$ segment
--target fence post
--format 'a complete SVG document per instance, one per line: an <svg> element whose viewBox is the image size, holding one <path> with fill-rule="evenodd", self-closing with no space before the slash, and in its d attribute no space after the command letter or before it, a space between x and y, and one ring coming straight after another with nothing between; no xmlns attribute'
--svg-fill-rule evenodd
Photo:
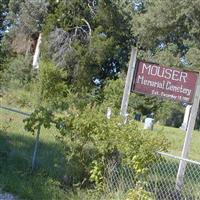
<svg viewBox="0 0 200 200"><path fill-rule="evenodd" d="M194 128L196 119L199 106L200 98L200 76L199 74L198 79L196 85L196 90L195 92L193 104L191 109L191 113L189 119L188 127L186 133L185 139L182 151L182 153L181 157L185 159L189 158L188 157L189 149L192 137L192 133ZM182 189L184 176L187 163L186 161L182 160L181 159L179 166L179 167L177 175L176 184L176 188L179 192Z"/></svg>
<svg viewBox="0 0 200 200"><path fill-rule="evenodd" d="M35 165L37 152L38 148L39 138L41 126L40 125L37 131L36 140L33 154L32 163L32 172L35 168Z"/></svg>
<svg viewBox="0 0 200 200"><path fill-rule="evenodd" d="M126 80L124 90L121 106L120 112L120 116L121 114L124 118L124 123L127 123L127 116L128 118L127 111L129 98L132 82L135 69L136 60L137 50L136 48L132 48L130 62L129 60L129 64Z"/></svg>

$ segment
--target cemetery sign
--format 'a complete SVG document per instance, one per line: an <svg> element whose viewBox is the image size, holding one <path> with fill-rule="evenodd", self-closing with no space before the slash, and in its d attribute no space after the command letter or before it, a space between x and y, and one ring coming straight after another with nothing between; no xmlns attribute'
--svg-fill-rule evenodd
<svg viewBox="0 0 200 200"><path fill-rule="evenodd" d="M142 61L138 61L138 63L135 71L135 75L133 79L132 90L133 91L144 94L163 97L164 98L168 98L175 101L179 101L188 103L192 103L193 101L193 97L195 92L196 84L198 77L198 73L185 70L184 71L182 70L169 67L164 67L157 64L149 63Z"/></svg>
<svg viewBox="0 0 200 200"><path fill-rule="evenodd" d="M184 102L192 104L187 128L182 152L180 162L176 180L176 188L179 192L182 187L187 162L183 159L188 159L189 148L191 141L192 136L192 132L194 128L200 101L200 75L198 72L194 72L190 71L177 69L169 67L164 67L157 64L147 62L143 61L138 61L136 66L136 61L137 49L132 47L130 60L126 80L123 95L121 106L120 113L124 118L124 123L127 123L127 111L130 92L132 89L132 92L137 92L154 96L157 96L177 101Z"/></svg>

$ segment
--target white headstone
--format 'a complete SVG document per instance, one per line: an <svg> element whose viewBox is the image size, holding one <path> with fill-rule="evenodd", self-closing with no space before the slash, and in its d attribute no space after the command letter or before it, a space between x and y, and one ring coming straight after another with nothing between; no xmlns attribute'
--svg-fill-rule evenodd
<svg viewBox="0 0 200 200"><path fill-rule="evenodd" d="M107 119L110 119L112 114L112 111L110 107L108 107L107 110L107 114L106 115Z"/></svg>
<svg viewBox="0 0 200 200"><path fill-rule="evenodd" d="M150 117L147 117L145 120L144 125L144 129L148 129L153 130L153 127L154 119Z"/></svg>

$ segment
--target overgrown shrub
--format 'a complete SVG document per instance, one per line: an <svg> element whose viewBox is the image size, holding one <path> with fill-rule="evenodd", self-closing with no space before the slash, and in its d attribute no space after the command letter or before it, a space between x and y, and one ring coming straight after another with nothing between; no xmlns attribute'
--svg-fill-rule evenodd
<svg viewBox="0 0 200 200"><path fill-rule="evenodd" d="M107 161L116 162L120 164L126 165L133 169L137 175L145 172L150 164L155 161L155 152L158 151L166 150L167 144L166 140L162 136L158 137L143 131L138 126L133 120L128 124L124 125L120 116L114 116L109 120L105 117L105 113L99 111L97 107L88 105L83 112L75 109L69 111L67 117L58 117L55 121L57 127L60 131L61 135L59 135L60 140L67 145L66 155L69 161L77 164L82 171L81 174L80 181L84 179L94 182L96 185L101 186L105 165Z"/></svg>
<svg viewBox="0 0 200 200"><path fill-rule="evenodd" d="M122 118L117 115L113 115L111 119L108 120L105 115L97 106L89 104L82 111L72 106L64 113L55 113L49 117L46 113L48 112L41 112L38 119L38 110L35 110L36 114L32 113L32 118L27 120L26 128L27 126L31 131L41 119L41 123L48 122L48 126L54 123L60 133L56 136L63 144L67 161L66 166L70 167L71 176L66 178L72 180L72 184L88 185L90 183L94 183L98 188L102 189L103 185L103 177L106 165L109 161L114 164L127 166L134 171L136 177L146 172L150 164L157 160L155 155L156 151L164 151L167 147L167 142L163 136L155 136L139 128L137 123L134 121L130 121L129 124L124 124Z"/></svg>

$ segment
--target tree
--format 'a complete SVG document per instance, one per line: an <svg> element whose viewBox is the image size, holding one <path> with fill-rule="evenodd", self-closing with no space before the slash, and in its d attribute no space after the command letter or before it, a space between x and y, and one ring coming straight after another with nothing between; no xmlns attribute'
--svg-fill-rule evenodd
<svg viewBox="0 0 200 200"><path fill-rule="evenodd" d="M6 31L7 26L6 17L8 13L8 6L9 0L0 0L0 40L1 40L4 34L5 29Z"/></svg>
<svg viewBox="0 0 200 200"><path fill-rule="evenodd" d="M0 9L7 8L2 11L4 18L4 22L2 22L3 26L2 30L8 29L3 38L7 52L6 53L4 49L4 55L6 54L8 58L7 63L10 63L16 68L12 69L9 64L7 65L1 65L2 71L6 71L7 75L10 76L8 79L12 79L14 74L14 78L18 79L19 74L21 80L27 79L27 75L29 76L28 80L30 81L31 74L31 70L30 66L32 54L34 54L37 42L39 35L42 30L42 26L46 15L48 10L48 5L49 5L47 0L34 0L36 1L29 0L23 1L25 0L12 0L8 1L4 0L6 4L1 5ZM23 64L16 67L15 62L19 64L19 62ZM23 73L27 71L29 73ZM8 52L10 53L8 57ZM1 48L1 52L3 53ZM7 67L8 69L4 69Z"/></svg>
<svg viewBox="0 0 200 200"><path fill-rule="evenodd" d="M47 13L48 9L48 5L49 5L47 0L37 0L33 1L29 0L23 1L25 0L10 0L9 5L9 13L7 17L7 19L11 25L8 35L8 39L10 42L12 48L18 53L32 52L33 54L35 46L35 45L40 32L41 32L45 17Z"/></svg>
<svg viewBox="0 0 200 200"><path fill-rule="evenodd" d="M21 31L28 34L29 35L39 32L42 30L42 26L44 22L45 17L48 11L48 6L49 4L47 0L37 0L33 1L29 0L23 1L25 0L18 1L20 0L10 0L9 7L9 14L8 18L12 23L12 29L16 28Z"/></svg>
<svg viewBox="0 0 200 200"><path fill-rule="evenodd" d="M68 75L67 79L69 84L74 84L91 86L92 83L97 83L101 84L106 77L115 77L119 71L126 68L126 64L128 60L128 55L130 50L130 46L134 44L134 38L130 30L131 25L132 9L124 9L121 5L116 2L108 0L102 0L95 3L95 1L87 1L83 2L79 0L75 0L71 1L60 1L57 5L52 13L50 13L45 24L46 41L49 50L45 57L51 56L52 60L60 67L64 68L68 71ZM123 1L125 5L129 5L128 1Z"/></svg>
<svg viewBox="0 0 200 200"><path fill-rule="evenodd" d="M200 42L199 44L200 32L199 24L200 16L200 0L195 0L191 2L182 0L174 0L176 1L168 0L157 0L155 1L147 1L145 11L136 15L134 21L133 31L137 32L138 38L138 46L144 51L141 51L141 56L152 61L161 63L167 65L187 68L200 69L198 63L199 63L199 59L198 55L200 50Z"/></svg>
<svg viewBox="0 0 200 200"><path fill-rule="evenodd" d="M7 53L5 47L2 43L2 39L4 35L5 31L7 28L8 24L6 20L6 17L8 13L8 6L9 0L0 0L0 79L1 85L2 87L3 77L3 69L4 71L3 65L6 59Z"/></svg>

